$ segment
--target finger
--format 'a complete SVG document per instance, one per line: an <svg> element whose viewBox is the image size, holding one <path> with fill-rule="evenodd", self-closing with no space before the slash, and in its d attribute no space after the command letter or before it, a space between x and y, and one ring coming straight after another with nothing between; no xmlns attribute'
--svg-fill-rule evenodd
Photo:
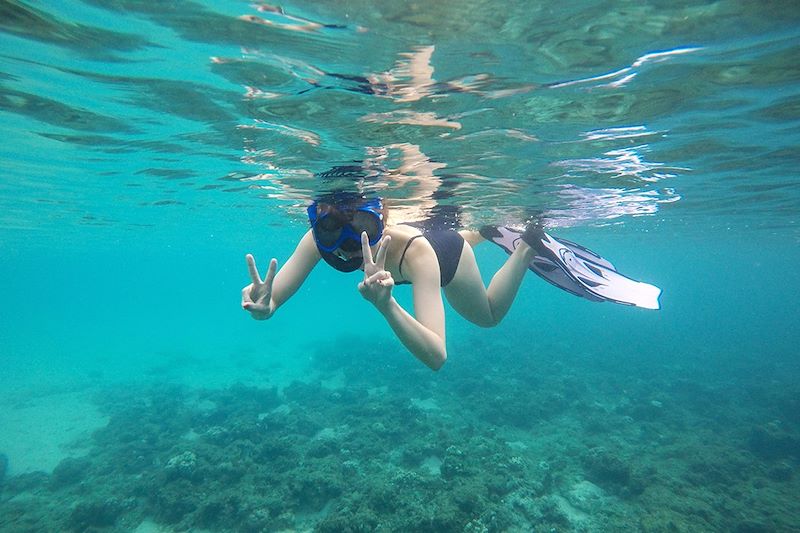
<svg viewBox="0 0 800 533"><path fill-rule="evenodd" d="M255 260L252 254L247 254L246 259L250 276L253 284L261 284L263 283L258 272L256 265Z"/></svg>
<svg viewBox="0 0 800 533"><path fill-rule="evenodd" d="M277 267L277 260L274 258L272 258L269 265L267 274L264 282L267 286L271 288L275 275Z"/></svg>
<svg viewBox="0 0 800 533"><path fill-rule="evenodd" d="M251 294L252 285L249 285L243 289L242 292L242 306L244 307L245 304L249 303L253 303L252 299Z"/></svg>
<svg viewBox="0 0 800 533"><path fill-rule="evenodd" d="M369 239L366 231L361 233L362 255L364 259L364 265L374 265L372 254L369 244Z"/></svg>
<svg viewBox="0 0 800 533"><path fill-rule="evenodd" d="M384 269L388 247L391 240L391 236L387 235L381 239L376 255L375 259L375 263L381 270L385 270Z"/></svg>
<svg viewBox="0 0 800 533"><path fill-rule="evenodd" d="M251 302L249 302L245 304L241 307L249 312L263 312L266 310L266 306L262 304L255 303Z"/></svg>
<svg viewBox="0 0 800 533"><path fill-rule="evenodd" d="M244 309L249 312L251 317L256 320L264 320L268 318L269 314L265 306L254 304L250 304Z"/></svg>
<svg viewBox="0 0 800 533"><path fill-rule="evenodd" d="M391 274L384 270L376 272L364 280L364 283L368 285L373 284L391 277Z"/></svg>

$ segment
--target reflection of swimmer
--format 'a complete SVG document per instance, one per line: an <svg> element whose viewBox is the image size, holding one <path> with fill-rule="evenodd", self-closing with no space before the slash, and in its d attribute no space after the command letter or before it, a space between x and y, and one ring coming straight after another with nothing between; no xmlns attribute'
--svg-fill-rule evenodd
<svg viewBox="0 0 800 533"><path fill-rule="evenodd" d="M242 306L254 319L266 320L297 291L320 259L341 272L365 271L357 289L384 317L398 338L411 353L432 369L439 370L447 358L443 293L450 305L467 320L484 327L496 326L507 313L529 268L552 283L574 294L598 301L607 300L657 308L659 289L620 276L609 262L573 243L563 244L532 224L523 232L514 232L505 228L485 228L480 232L434 228L421 224L389 223L389 210L382 198L347 192L334 192L318 197L307 209L311 229L304 235L284 266L277 273L277 259L271 259L265 279L261 279L253 255L246 257L252 283L242 290ZM472 248L485 238L504 248L510 256L485 287ZM392 295L395 284L411 284L413 293L413 314L402 308Z"/></svg>
<svg viewBox="0 0 800 533"><path fill-rule="evenodd" d="M437 81L434 77L434 69L432 62L435 46L417 46L410 52L403 52L390 70L379 73L373 73L361 76L330 72L324 73L329 77L344 83L337 85L326 84L323 80L307 80L316 88L331 89L335 88L388 98L398 103L406 103L418 101L424 98L460 93L473 93L486 98L497 98L528 92L537 86L528 84L512 88L496 90L483 90L492 80L488 74L480 74L444 81Z"/></svg>
<svg viewBox="0 0 800 533"><path fill-rule="evenodd" d="M396 219L411 222L429 221L435 215L439 221L448 207L440 205L440 200L448 197L453 192L442 188L442 178L435 173L447 165L433 161L420 150L419 146L408 143L395 143L390 145L365 147L366 157L361 161L353 161L350 165L337 166L325 172L314 174L307 170L283 170L279 173L261 174L246 178L242 181L265 182L265 185L254 185L267 191L272 197L290 200L310 202L316 194L308 188L309 181L314 179L318 186L315 192L344 188L349 189L354 186L360 191L381 191L394 197L407 199L411 201L393 204L393 213ZM455 226L455 217L447 215L450 225ZM251 154L245 161L251 163L257 162Z"/></svg>

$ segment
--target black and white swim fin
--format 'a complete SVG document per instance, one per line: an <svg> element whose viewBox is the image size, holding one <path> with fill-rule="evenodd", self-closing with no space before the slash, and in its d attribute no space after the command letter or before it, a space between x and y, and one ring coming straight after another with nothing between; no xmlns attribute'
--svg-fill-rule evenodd
<svg viewBox="0 0 800 533"><path fill-rule="evenodd" d="M540 229L526 234L526 241L534 240L532 245L536 252L536 256L529 265L529 269L550 283L572 294L593 301L608 301L650 309L660 309L659 298L661 291L658 287L631 279L617 272L613 264L585 247L563 239L556 239ZM523 232L514 228L485 226L480 231L481 235L511 254L523 238Z"/></svg>

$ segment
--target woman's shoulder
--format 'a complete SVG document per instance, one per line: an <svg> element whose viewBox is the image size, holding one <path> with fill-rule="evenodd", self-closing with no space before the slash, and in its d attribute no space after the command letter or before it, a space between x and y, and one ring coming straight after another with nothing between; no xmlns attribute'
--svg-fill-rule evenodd
<svg viewBox="0 0 800 533"><path fill-rule="evenodd" d="M435 253L420 229L409 225L400 224L387 227L386 232L392 239L392 249L390 253L390 262L396 266L396 272L402 275L402 279L406 281L413 281L420 271L426 271L438 267Z"/></svg>
<svg viewBox="0 0 800 533"><path fill-rule="evenodd" d="M387 226L384 231L384 235L391 237L391 242L389 250L389 262L398 265L412 247L411 244L416 240L421 240L414 238L422 235L419 229L403 224L397 224L395 225Z"/></svg>
<svg viewBox="0 0 800 533"><path fill-rule="evenodd" d="M384 232L387 235L391 236L392 240L398 243L406 244L405 242L416 236L422 235L422 232L417 228L410 225L401 223L393 225L387 226Z"/></svg>

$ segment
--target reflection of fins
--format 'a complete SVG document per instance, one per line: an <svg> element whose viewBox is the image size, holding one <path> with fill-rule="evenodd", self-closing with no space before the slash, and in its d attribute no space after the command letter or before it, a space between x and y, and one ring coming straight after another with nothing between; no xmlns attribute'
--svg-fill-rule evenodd
<svg viewBox="0 0 800 533"><path fill-rule="evenodd" d="M530 264L528 268L550 283L572 294L594 301L606 301L652 309L660 309L658 299L661 292L657 287L636 281L619 274L611 263L593 252L575 243L561 239L556 239L541 230L529 231L525 234L526 242L530 239L537 254ZM493 242L511 254L524 234L518 230L505 227L484 227L479 231L483 237Z"/></svg>

